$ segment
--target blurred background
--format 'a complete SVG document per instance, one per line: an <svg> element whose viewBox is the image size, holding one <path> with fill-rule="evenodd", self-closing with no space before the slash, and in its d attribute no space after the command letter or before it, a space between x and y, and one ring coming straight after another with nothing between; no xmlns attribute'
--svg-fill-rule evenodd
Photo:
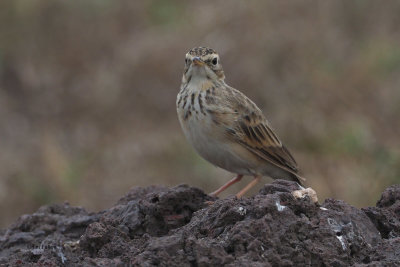
<svg viewBox="0 0 400 267"><path fill-rule="evenodd" d="M309 185L316 189L322 202L327 197L339 198L359 207L375 204L382 190L389 185L400 182L400 1L394 1L228 1L127 1L95 0L75 1L1 0L0 8L0 227L5 227L22 214L34 212L40 205L68 200L72 204L94 211L108 208L132 187L159 184L172 186L185 183L211 192L234 176L208 163L198 156L183 136L176 115L175 102L180 85L186 51L195 46L210 46L220 53L228 84L239 89L256 102L268 117L275 130L294 155ZM251 180L247 178L221 196L233 194ZM252 195L272 179L264 178L263 183L253 190Z"/></svg>

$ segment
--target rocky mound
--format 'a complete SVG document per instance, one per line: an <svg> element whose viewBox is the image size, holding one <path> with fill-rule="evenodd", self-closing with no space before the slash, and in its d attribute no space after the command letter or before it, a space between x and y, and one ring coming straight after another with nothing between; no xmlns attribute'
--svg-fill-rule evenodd
<svg viewBox="0 0 400 267"><path fill-rule="evenodd" d="M232 198L222 199L214 199L198 189L182 185L172 188L157 186L133 189L112 208L98 213L90 213L79 207L71 207L68 203L45 206L32 215L23 215L8 229L0 232L0 266L23 266L27 265L52 266L212 266L220 265L239 266L400 266L400 185L392 186L385 190L376 206L360 210L340 200L328 199L321 206L313 203L308 199L295 199L289 192L298 188L295 183L278 180L273 183L265 185L255 197L239 199Z"/></svg>

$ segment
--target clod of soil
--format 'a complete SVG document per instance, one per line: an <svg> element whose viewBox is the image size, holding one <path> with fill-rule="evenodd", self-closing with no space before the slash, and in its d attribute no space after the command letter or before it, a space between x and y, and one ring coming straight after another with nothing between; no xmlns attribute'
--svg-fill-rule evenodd
<svg viewBox="0 0 400 267"><path fill-rule="evenodd" d="M27 265L48 266L177 266L320 266L400 266L400 185L391 186L384 191L376 206L359 210L340 200L328 199L322 205L314 204L308 199L295 199L289 192L298 188L293 182L279 180L264 186L256 196L237 200L233 197L225 199L216 199L209 196L199 189L183 185L172 188L153 186L145 188L134 188L127 194L112 208L98 213L90 213L79 207L71 207L68 203L51 205L42 207L34 214L21 216L10 228L0 232L0 266L23 266Z"/></svg>

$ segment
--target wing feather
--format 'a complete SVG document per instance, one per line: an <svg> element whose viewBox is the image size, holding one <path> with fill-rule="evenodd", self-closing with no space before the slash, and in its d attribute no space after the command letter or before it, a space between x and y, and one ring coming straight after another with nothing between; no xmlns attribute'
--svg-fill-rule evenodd
<svg viewBox="0 0 400 267"><path fill-rule="evenodd" d="M236 116L234 121L230 123L228 134L235 139L235 141L239 143L247 149L261 158L293 174L299 178L302 179L298 174L298 167L295 160L287 148L285 147L271 128L267 120L258 107L248 98L240 92L235 90L229 102L234 104Z"/></svg>
<svg viewBox="0 0 400 267"><path fill-rule="evenodd" d="M220 125L225 126L225 133L237 143L241 144L244 148L258 156L259 158L268 162L292 174L300 180L306 180L298 174L298 169L297 164L293 157L288 150L282 143L269 125L261 110L248 98L241 92L225 85L223 94L214 96L208 95L208 97L224 97L219 101L214 101L214 103L223 103L226 105L217 105L209 106L208 113L212 115L212 119Z"/></svg>
<svg viewBox="0 0 400 267"><path fill-rule="evenodd" d="M281 142L272 131L266 122L260 122L254 125L250 125L243 120L239 119L238 126L234 127L235 130L233 131L235 139L249 150L264 159L278 166L288 170L297 174L298 170L297 164L293 157L285 146Z"/></svg>

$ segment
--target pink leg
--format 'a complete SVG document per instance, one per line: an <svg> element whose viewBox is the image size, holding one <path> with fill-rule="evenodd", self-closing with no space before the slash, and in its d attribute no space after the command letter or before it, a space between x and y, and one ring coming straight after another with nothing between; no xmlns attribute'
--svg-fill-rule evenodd
<svg viewBox="0 0 400 267"><path fill-rule="evenodd" d="M238 193L236 195L237 198L240 198L249 190L260 181L261 177L262 176L255 176L253 180L244 188Z"/></svg>
<svg viewBox="0 0 400 267"><path fill-rule="evenodd" d="M238 182L242 179L243 175L238 174L235 178L232 179L221 187L215 191L209 194L212 196L216 196L222 192L230 186Z"/></svg>

